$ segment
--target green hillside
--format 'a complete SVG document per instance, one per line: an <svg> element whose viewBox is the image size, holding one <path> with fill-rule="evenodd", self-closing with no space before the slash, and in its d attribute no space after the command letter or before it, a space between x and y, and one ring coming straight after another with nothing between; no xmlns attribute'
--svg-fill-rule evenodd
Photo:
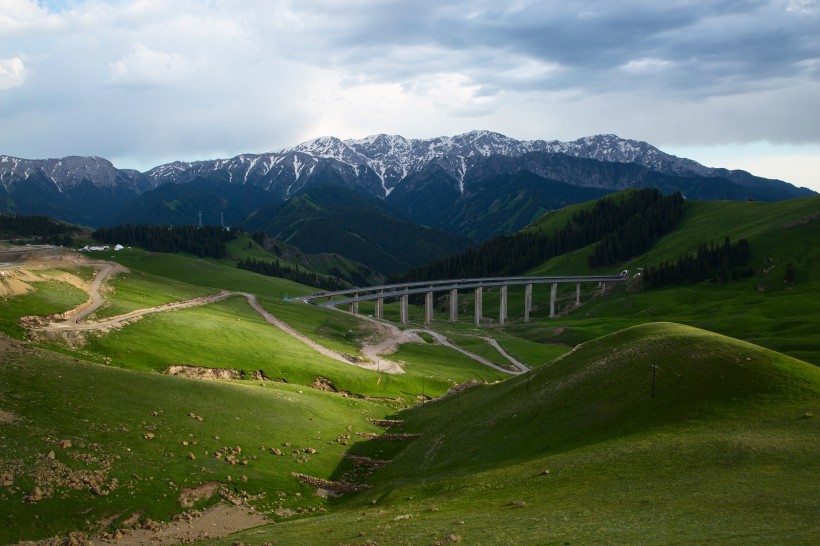
<svg viewBox="0 0 820 546"><path fill-rule="evenodd" d="M187 509L178 499L186 488L216 483L211 496L196 503L198 508L216 503L221 497L248 498L253 507L275 518L327 509L329 500L313 496L313 490L290 476L296 470L328 480L350 446L365 439L356 434L379 430L366 419L378 419L419 398L441 395L457 381L503 379L505 375L475 362L449 348L428 342L400 354L406 374L389 375L330 360L262 320L240 295L209 305L153 314L110 331L60 340L40 336L31 341L19 321L24 315L61 313L87 300L84 292L68 282L90 281L95 275L93 268L55 262L52 268L12 274L26 281L30 291L0 299L0 508L11 524L0 525L0 545L77 531L96 532L109 525L116 530L133 514L161 521ZM231 263L130 249L95 257L117 260L129 268L106 283L105 303L90 319L98 320L155 305L163 305L228 289L255 292L262 307L311 339L341 353L358 356L362 338L373 334L368 324L341 313L283 300L281 295L307 293L313 288L236 269ZM170 365L237 370L247 378L231 381L206 381L164 375ZM247 464L231 465L215 457L239 447ZM258 371L271 380L253 379ZM325 387L346 392L324 392Z"/></svg>
<svg viewBox="0 0 820 546"><path fill-rule="evenodd" d="M362 264L381 274L391 274L421 263L458 252L469 246L470 241L463 236L436 230L413 223L378 200L365 197L351 190L335 186L308 189L281 206L261 208L243 224L246 229L265 232L310 254L335 253Z"/></svg>
<svg viewBox="0 0 820 546"><path fill-rule="evenodd" d="M560 319L561 335L541 339L575 344L627 326L658 320L670 320L688 324L759 344L820 366L820 330L815 323L820 314L820 248L815 242L820 239L820 198L812 197L775 203L745 202L688 202L685 215L677 229L659 240L648 252L618 266L630 270L633 277L628 287L620 286L606 297L592 299L589 293L582 300L590 302ZM694 251L701 242L720 242L727 236L733 240L746 239L750 243L753 277L735 282L705 282L645 290L637 275L640 267L657 264ZM572 274L589 270L586 261L591 249L585 248L550 260L529 273L538 275ZM543 223L554 225L573 211L569 209L545 216ZM565 300L558 306L567 312L574 301L574 294L565 293ZM794 282L786 282L786 270L790 263L794 269Z"/></svg>
<svg viewBox="0 0 820 546"><path fill-rule="evenodd" d="M150 314L107 331L64 338L33 335L21 323L21 316L60 314L84 302L96 268L69 260L42 263L39 269L3 277L0 304L0 509L12 524L0 524L0 545L83 530L116 529L133 513L163 521L185 509L178 499L185 489L214 483L215 494L197 501L197 509L237 495L277 522L212 542L216 544L436 544L811 543L819 534L820 412L820 267L820 197L775 203L686 201L681 222L638 257L596 271L588 267L593 244L546 261L529 274L611 273L629 268L631 281L606 289L583 285L582 306L575 308L575 284L560 286L557 318L548 318L548 286L536 287L531 324L521 322L523 289L510 288L510 323L497 325L498 290L485 290L483 326L472 324L472 294L460 295L459 323L447 323L447 301L441 299L431 328L456 345L499 365L508 362L486 337L534 369L513 379L420 332L418 342L401 345L391 357L407 373L393 375L336 361L268 323L239 294L202 306ZM290 299L315 292L316 288L235 268L245 258L290 260L244 236L228 243L226 259L211 259L130 249L88 255L125 266L102 286L103 303L91 321L226 291L252 293L261 307L311 341L356 360L364 356L364 341L386 335L373 322ZM748 240L753 277L735 281L708 281L646 289L639 268L673 260L726 237ZM291 472L337 481L356 480L372 488L333 499L319 497ZM237 370L245 379L206 381L164 375L170 365ZM530 231L552 233L593 202L548 213ZM411 441L372 440L366 435L384 431L369 419L403 420L388 432L422 434ZM393 461L371 474L345 455ZM479 385L434 401L456 384L476 380ZM422 328L423 310L412 306L410 327ZM241 446L241 460L231 466L223 457ZM355 269L358 264L330 258L325 265ZM397 322L398 305L388 301L385 315ZM374 314L373 303L362 303L360 313Z"/></svg>
<svg viewBox="0 0 820 546"><path fill-rule="evenodd" d="M294 469L328 478L347 448L333 439L347 432L347 425L358 431L377 430L365 419L384 415L386 406L281 383L238 382L231 383L178 378L96 365L34 349L0 338L3 360L0 375L0 473L12 476L13 486L0 488L3 523L0 527L0 544L16 543L19 539L41 539L78 530L99 530L101 521L112 517L115 527L134 513L157 520L166 520L182 510L178 499L185 489L214 481L230 494L260 496L259 509L317 510L322 500L312 496L309 489L289 476ZM236 466L215 457L215 453L226 447L242 449ZM285 442L298 449L314 447L318 452L297 464ZM37 487L43 491L42 499L23 502ZM204 499L196 505L212 504L220 498L215 490L212 498ZM273 448L285 451L284 457L271 453ZM282 498L270 493L278 490L287 494Z"/></svg>
<svg viewBox="0 0 820 546"><path fill-rule="evenodd" d="M753 345L682 325L655 323L624 330L590 342L526 376L480 388L399 414L405 423L389 431L423 433L410 443L380 442L356 446L356 452L394 459L367 480L374 488L344 502L328 516L251 530L236 539L256 543L275 539L278 544L297 544L321 535L326 543L368 542L398 544L463 542L468 544L623 543L811 543L820 531L816 516L820 503L817 491L820 394L820 370L808 364ZM654 398L652 394L653 365L657 365Z"/></svg>

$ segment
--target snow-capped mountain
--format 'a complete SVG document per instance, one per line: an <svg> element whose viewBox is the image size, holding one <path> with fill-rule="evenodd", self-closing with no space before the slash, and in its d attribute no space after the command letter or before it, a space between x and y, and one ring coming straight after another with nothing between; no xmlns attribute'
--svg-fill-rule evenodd
<svg viewBox="0 0 820 546"><path fill-rule="evenodd" d="M748 177L747 173L708 168L694 161L667 154L646 142L624 139L614 135L601 135L586 137L570 142L536 140L522 141L489 131L474 131L460 135L427 139L409 139L396 135L379 134L362 139L342 140L335 137L320 137L283 150L257 155L243 154L230 159L185 163L177 162L157 167L145 173L157 184L170 181L183 182L197 176L204 176L217 172L224 173L231 182L258 185L287 199L308 185L314 173L340 178L347 186L359 188L371 195L384 198L410 177L434 166L450 177L461 194L472 170L487 157L498 156L514 158L537 152L597 160L601 162L637 164L660 173L681 176L721 176L742 184ZM327 170L317 171L321 163ZM576 185L585 185L584 181L576 181Z"/></svg>
<svg viewBox="0 0 820 546"><path fill-rule="evenodd" d="M456 229L441 218L478 200L489 203L487 195L516 191L516 176L529 175L578 188L612 191L629 187L656 187L666 191L679 191L694 199L741 199L780 200L814 193L783 182L755 177L746 172L707 168L692 160L672 156L647 143L608 135L598 135L567 142L539 140L522 141L489 131L474 131L460 135L411 140L397 135L380 134L361 139L343 140L333 137L321 137L281 150L260 154L243 154L227 159L163 164L144 173L117 169L108 161L98 157L31 160L0 156L0 211L42 213L98 225L129 198L170 182L183 184L200 179L264 191L277 200L287 200L308 188L329 185L341 186L382 200L409 216L421 215L419 222L447 229ZM117 198L97 212L90 210L80 217L56 214L79 194L103 204L108 197ZM545 206L556 206L558 202L544 203L538 198L533 214ZM498 176L505 177L503 183L486 183ZM532 191L547 191L535 184ZM45 196L48 207L41 206Z"/></svg>
<svg viewBox="0 0 820 546"><path fill-rule="evenodd" d="M72 188L84 181L88 181L99 187L125 186L138 191L143 191L150 188L154 185L137 171L115 168L111 162L99 157L91 157L71 156L60 159L33 160L16 158L7 156L0 156L0 184L7 190L14 181L26 180L31 176L36 174L41 175L52 182L59 191Z"/></svg>

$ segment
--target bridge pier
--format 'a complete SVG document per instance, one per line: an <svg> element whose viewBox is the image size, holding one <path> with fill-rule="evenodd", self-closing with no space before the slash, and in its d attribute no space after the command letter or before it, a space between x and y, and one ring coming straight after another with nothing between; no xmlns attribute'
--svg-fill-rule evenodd
<svg viewBox="0 0 820 546"><path fill-rule="evenodd" d="M408 302L409 296L405 294L400 296L400 322L403 324L407 324L409 317L409 311Z"/></svg>
<svg viewBox="0 0 820 546"><path fill-rule="evenodd" d="M507 316L508 294L508 285L501 285L500 296L499 322L502 327L505 323Z"/></svg>
<svg viewBox="0 0 820 546"><path fill-rule="evenodd" d="M384 319L384 299L385 298L381 297L376 300L375 311L375 317L378 319ZM384 290L380 290L379 293L382 294L384 293Z"/></svg>
<svg viewBox="0 0 820 546"><path fill-rule="evenodd" d="M626 275L614 275L519 277L501 277L418 282L367 287L359 287L331 292L322 292L298 298L307 303L317 304L321 307L341 307L347 303L352 314L357 314L361 311L358 300L375 302L374 317L385 319L384 300L400 300L400 320L403 325L409 323L409 297L414 294L425 295L424 323L429 324L435 319L434 295L436 291L443 292L448 291L450 307L449 320L453 322L458 321L458 291L474 290L474 323L479 327L483 319L483 293L485 288L499 287L499 323L504 325L510 320L509 299L509 286L524 285L524 323L531 320L534 307L533 293L534 285L539 284L550 285L549 308L549 318L558 317L557 307L558 285L562 283L575 283L575 306L581 306L581 284L598 282L597 289L591 287L590 293L606 293L610 286L627 280ZM343 299L337 300L340 295Z"/></svg>
<svg viewBox="0 0 820 546"><path fill-rule="evenodd" d="M480 326L483 310L483 287L476 287L474 292L475 304L475 308L474 321L475 325Z"/></svg>
<svg viewBox="0 0 820 546"><path fill-rule="evenodd" d="M532 307L532 302L533 284L525 284L524 310L524 321L525 323L530 321L530 315Z"/></svg>

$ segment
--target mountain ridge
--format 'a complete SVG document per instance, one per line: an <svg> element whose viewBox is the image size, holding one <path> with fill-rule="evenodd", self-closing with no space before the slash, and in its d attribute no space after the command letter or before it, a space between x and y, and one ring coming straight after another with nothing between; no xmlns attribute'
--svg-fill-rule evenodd
<svg viewBox="0 0 820 546"><path fill-rule="evenodd" d="M0 154L0 185L7 188L12 176L27 176L35 169L42 170L56 185L58 177L70 184L80 182L79 174L93 177L95 185L110 184L118 178L129 179L143 189L148 185L155 187L165 182L209 171L226 170L232 183L235 177L245 183L252 177L264 177L273 172L283 176L293 174L293 182L314 169L316 159L330 159L346 165L360 176L362 167L368 167L381 182L385 197L395 188L395 184L434 161L441 162L442 167L462 183L466 174L468 160L495 155L514 157L537 151L562 154L609 163L634 163L662 173L725 177L736 182L754 176L746 171L707 167L693 160L668 154L647 142L622 138L613 134L602 134L582 137L573 141L545 140L518 140L499 133L485 130L475 130L458 135L418 139L380 133L360 139L342 139L332 136L322 136L283 149L257 154L240 154L232 157L189 162L177 161L159 165L141 173L131 169L118 169L106 159L94 156L69 156L57 159L24 159Z"/></svg>
<svg viewBox="0 0 820 546"><path fill-rule="evenodd" d="M71 156L60 159L29 160L0 155L0 212L51 215L65 220L95 226L111 224L131 201L168 183L183 184L205 179L219 180L225 186L252 186L271 195L272 200L286 201L313 187L336 185L385 201L393 208L411 217L418 203L426 199L433 210L426 217L441 220L427 225L433 228L484 237L519 229L536 218L521 216L515 223L484 226L454 220L477 208L478 200L490 207L510 207L509 214L517 212L507 195L518 182L528 181L528 194L522 198L532 212L590 199L589 188L614 191L632 187L654 187L666 192L679 191L688 198L774 201L816 194L783 181L756 177L744 171L705 167L695 161L667 154L648 143L607 134L585 137L569 142L538 140L518 140L492 131L473 131L459 135L412 140L398 135L376 134L362 139L316 138L278 151L191 162L177 161L160 165L145 172L117 168L104 158ZM565 183L579 189L578 195L567 194L559 201L546 199L543 190L535 192L531 173L550 183ZM489 179L507 180L501 187L485 183ZM227 196L215 190L214 196L222 200ZM140 214L137 206L130 214Z"/></svg>

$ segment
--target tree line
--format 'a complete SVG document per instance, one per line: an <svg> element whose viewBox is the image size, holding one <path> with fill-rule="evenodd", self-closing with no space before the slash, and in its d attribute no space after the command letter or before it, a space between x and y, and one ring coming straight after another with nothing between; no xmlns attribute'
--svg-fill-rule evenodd
<svg viewBox="0 0 820 546"><path fill-rule="evenodd" d="M171 253L178 252L186 252L200 257L223 258L228 254L225 243L237 238L237 233L235 229L228 230L220 226L164 226L127 224L108 228L100 228L93 233L92 237L101 242L111 244L120 244L140 247L150 251Z"/></svg>
<svg viewBox="0 0 820 546"><path fill-rule="evenodd" d="M54 220L45 216L8 214L0 214L0 237L10 239L11 244L50 244L60 246L70 246L73 242L72 235L80 231L78 227Z"/></svg>
<svg viewBox="0 0 820 546"><path fill-rule="evenodd" d="M683 216L685 203L681 194L677 192L667 197L658 199L650 195L643 195L627 204L627 211L619 216L625 217L625 221L617 223L611 231L605 234L594 248L592 254L587 258L591 268L595 268L622 263L647 251L657 239L673 230Z"/></svg>
<svg viewBox="0 0 820 546"><path fill-rule="evenodd" d="M258 260L255 258L248 257L237 263L237 268L247 270L268 276L283 278L305 285L321 288L327 290L341 290L347 287L343 281L335 277L330 276L320 275L310 270L300 269L298 265L292 267L286 264L282 264L277 261Z"/></svg>
<svg viewBox="0 0 820 546"><path fill-rule="evenodd" d="M554 257L599 242L590 259L591 267L599 267L623 261L644 252L659 237L671 231L683 216L685 201L679 192L665 197L658 189L641 189L624 195L599 199L591 209L576 212L563 227L550 235L539 231L526 231L494 238L461 254L412 269L402 275L388 278L388 282L408 282L438 279L520 275Z"/></svg>
<svg viewBox="0 0 820 546"><path fill-rule="evenodd" d="M701 243L694 254L683 254L673 261L666 261L654 266L645 266L642 277L645 288L653 288L670 285L701 282L707 280L723 282L753 276L753 269L748 265L751 258L750 246L747 240L741 239L733 244L727 236L722 244L711 244Z"/></svg>
<svg viewBox="0 0 820 546"><path fill-rule="evenodd" d="M6 214L0 214L0 234L8 236L46 236L76 233L80 228L65 223L56 221L46 216Z"/></svg>

